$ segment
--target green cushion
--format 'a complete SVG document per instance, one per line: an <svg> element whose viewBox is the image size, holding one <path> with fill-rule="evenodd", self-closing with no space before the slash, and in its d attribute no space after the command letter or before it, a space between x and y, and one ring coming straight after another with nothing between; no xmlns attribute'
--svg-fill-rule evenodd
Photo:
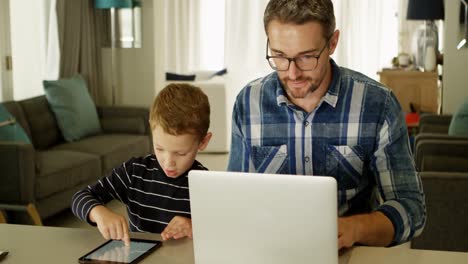
<svg viewBox="0 0 468 264"><path fill-rule="evenodd" d="M448 134L452 136L468 136L468 97L466 97L463 104L459 107L452 117L452 119L449 128Z"/></svg>
<svg viewBox="0 0 468 264"><path fill-rule="evenodd" d="M65 140L69 142L78 140L89 135L100 133L101 129L97 112L96 107L89 94L85 80L79 75L73 77L68 79L61 79L54 81L43 81L44 88L46 97L55 115L60 129Z"/></svg>
<svg viewBox="0 0 468 264"><path fill-rule="evenodd" d="M19 124L12 115L8 112L4 106L0 102L0 141L14 141L18 142L31 143L23 128Z"/></svg>

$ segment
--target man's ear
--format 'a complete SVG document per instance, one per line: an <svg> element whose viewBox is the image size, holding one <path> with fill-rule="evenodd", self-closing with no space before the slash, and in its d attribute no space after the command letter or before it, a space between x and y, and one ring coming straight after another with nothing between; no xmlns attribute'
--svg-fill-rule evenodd
<svg viewBox="0 0 468 264"><path fill-rule="evenodd" d="M339 30L335 30L335 31L332 36L329 42L329 55L332 55L334 52L337 46L339 40L340 32Z"/></svg>
<svg viewBox="0 0 468 264"><path fill-rule="evenodd" d="M212 133L210 132L208 132L204 138L202 140L199 145L198 149L199 151L203 151L207 146L212 136Z"/></svg>

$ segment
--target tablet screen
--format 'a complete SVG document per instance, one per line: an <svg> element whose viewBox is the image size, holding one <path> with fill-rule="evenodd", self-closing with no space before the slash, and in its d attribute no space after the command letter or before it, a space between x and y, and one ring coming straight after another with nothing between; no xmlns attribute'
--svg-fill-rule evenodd
<svg viewBox="0 0 468 264"><path fill-rule="evenodd" d="M102 245L96 249L92 251L86 255L80 258L80 261L85 263L88 262L97 262L101 261L104 263L135 263L149 253L161 245L160 241L143 240L137 239L131 239L130 246L126 247L123 241L117 240L111 240Z"/></svg>

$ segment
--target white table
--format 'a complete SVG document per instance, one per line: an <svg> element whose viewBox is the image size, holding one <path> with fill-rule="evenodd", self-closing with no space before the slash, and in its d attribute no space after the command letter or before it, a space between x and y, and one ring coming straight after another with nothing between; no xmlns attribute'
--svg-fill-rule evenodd
<svg viewBox="0 0 468 264"><path fill-rule="evenodd" d="M10 251L9 255L0 264L47 263L78 263L77 259L105 241L97 230L70 228L48 227L6 224L0 224L0 251ZM357 247L348 251L340 257L340 264L395 263L410 263L414 264L423 263L437 263L464 264L468 263L468 253L416 250L399 247L393 248ZM141 263L180 264L194 264L192 240L187 238L181 240L164 242L163 246L145 258ZM132 237L159 240L160 236L156 234L132 234Z"/></svg>

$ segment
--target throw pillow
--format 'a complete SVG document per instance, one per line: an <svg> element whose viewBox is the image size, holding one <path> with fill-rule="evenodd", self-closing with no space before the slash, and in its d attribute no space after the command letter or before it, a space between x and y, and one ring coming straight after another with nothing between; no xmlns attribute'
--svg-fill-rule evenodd
<svg viewBox="0 0 468 264"><path fill-rule="evenodd" d="M166 72L166 81L194 81L196 76L194 74L188 75L178 74L176 73Z"/></svg>
<svg viewBox="0 0 468 264"><path fill-rule="evenodd" d="M44 88L46 97L50 106L56 117L58 125L62 133L65 140L70 142L75 141L87 136L100 133L101 129L97 112L96 107L89 94L85 80L79 75L77 75L71 78L60 79L55 81L43 81Z"/></svg>
<svg viewBox="0 0 468 264"><path fill-rule="evenodd" d="M463 103L457 110L452 117L448 133L451 136L468 136L468 97L466 97Z"/></svg>
<svg viewBox="0 0 468 264"><path fill-rule="evenodd" d="M7 111L5 107L0 103L0 141L14 141L18 142L31 143L30 139L29 139L24 130L16 121L14 117L11 113Z"/></svg>

